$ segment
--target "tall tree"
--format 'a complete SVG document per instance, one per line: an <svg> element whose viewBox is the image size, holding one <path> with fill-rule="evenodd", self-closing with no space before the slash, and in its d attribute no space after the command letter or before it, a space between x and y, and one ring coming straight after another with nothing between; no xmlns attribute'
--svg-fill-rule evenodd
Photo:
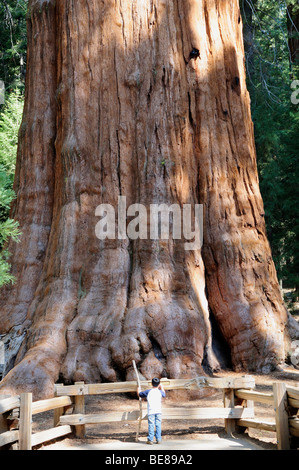
<svg viewBox="0 0 299 470"><path fill-rule="evenodd" d="M27 44L26 35L26 22L27 0L0 0L0 21L1 25L0 36L0 80L4 81L5 85L7 91L13 90L17 87L23 89L26 65L26 48Z"/></svg>
<svg viewBox="0 0 299 470"><path fill-rule="evenodd" d="M14 278L10 274L10 266L7 262L8 254L7 250L2 249L10 237L17 241L19 233L18 234L17 222L9 218L10 205L15 196L14 190L12 190L14 175L17 149L18 133L22 117L23 101L18 90L14 91L16 92L11 93L7 99L3 108L0 113L0 251L0 287L8 283L13 282Z"/></svg>
<svg viewBox="0 0 299 470"><path fill-rule="evenodd" d="M254 33L253 20L254 12L256 5L256 0L241 0L240 4L243 21L243 35L245 54L246 62L246 66L247 74L253 66L254 50Z"/></svg>
<svg viewBox="0 0 299 470"><path fill-rule="evenodd" d="M298 270L298 219L297 215L298 187L297 183L298 177L298 106L291 101L292 83L296 75L297 67L293 59L295 47L291 47L292 41L295 43L299 36L295 25L298 0L293 0L274 2L267 0L242 0L242 9L245 19L245 29L244 36L247 53L247 81L251 99L252 114L255 127L255 138L262 196L264 200L268 237L279 278L285 287L298 288L299 283ZM246 37L250 38L249 44Z"/></svg>
<svg viewBox="0 0 299 470"><path fill-rule="evenodd" d="M19 244L10 246L17 284L2 291L0 333L6 345L7 374L0 388L7 391L32 390L37 397L51 395L55 380L113 381L133 377L132 359L136 360L143 375L194 376L207 367L214 370L222 359L214 354L212 322L214 318L229 349L233 366L237 369L269 371L285 360L285 344L290 338L287 313L282 300L266 234L263 203L260 195L249 97L246 86L241 15L238 0L164 0L48 1L30 0L28 19L28 56L25 107L21 128L15 182L16 200L12 213L20 224L22 238ZM153 203L204 205L204 244L202 250L185 251L184 240L119 239L99 241L95 235L95 208L102 202L117 207L119 195L127 197L127 204L140 203L148 207Z"/></svg>
<svg viewBox="0 0 299 470"><path fill-rule="evenodd" d="M290 54L290 60L292 65L299 66L299 4L298 0L288 0L287 5L287 17L288 35L288 39Z"/></svg>

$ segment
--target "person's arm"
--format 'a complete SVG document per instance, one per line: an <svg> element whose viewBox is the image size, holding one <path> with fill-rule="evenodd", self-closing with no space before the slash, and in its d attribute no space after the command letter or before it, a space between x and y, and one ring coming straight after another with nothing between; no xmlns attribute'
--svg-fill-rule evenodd
<svg viewBox="0 0 299 470"><path fill-rule="evenodd" d="M159 389L161 392L163 398L164 398L166 394L165 395L165 391L163 386L160 382L158 389L159 387Z"/></svg>
<svg viewBox="0 0 299 470"><path fill-rule="evenodd" d="M137 393L138 397L145 398L146 398L150 390L149 389L142 392L140 387L137 387Z"/></svg>

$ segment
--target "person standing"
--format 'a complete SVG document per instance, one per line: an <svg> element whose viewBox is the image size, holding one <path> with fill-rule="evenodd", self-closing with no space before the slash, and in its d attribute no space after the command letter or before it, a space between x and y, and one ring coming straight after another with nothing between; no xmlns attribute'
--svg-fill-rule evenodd
<svg viewBox="0 0 299 470"><path fill-rule="evenodd" d="M165 391L161 383L159 378L152 378L152 388L146 390L142 392L140 387L137 387L137 396L143 398L147 398L148 424L148 433L147 444L152 445L155 437L158 444L160 444L162 440L162 398L166 397Z"/></svg>

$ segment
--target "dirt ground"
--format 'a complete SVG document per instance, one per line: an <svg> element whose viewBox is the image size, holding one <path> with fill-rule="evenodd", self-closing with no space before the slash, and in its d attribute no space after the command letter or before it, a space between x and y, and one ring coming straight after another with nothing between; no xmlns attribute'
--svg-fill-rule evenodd
<svg viewBox="0 0 299 470"><path fill-rule="evenodd" d="M86 438L82 440L67 438L59 441L59 449L69 449L74 446L82 445L86 447L101 444L131 443L135 442L137 423L112 423L114 424L92 425L86 426ZM221 437L225 436L223 419L212 421L208 420L194 421L185 420L175 421L163 421L163 440L172 441L196 440L200 441L212 435ZM175 407L223 407L223 396L220 390L211 390L198 393L186 391L179 391L167 392L166 397L163 401L164 408ZM86 397L86 413L97 413L101 411L130 411L139 409L138 398L131 394L91 396ZM284 382L293 386L299 386L299 370L289 367L281 371L274 372L270 375L264 375L250 374L255 377L256 385L256 390L271 393L273 382ZM242 436L250 443L255 444L266 450L276 450L276 434L272 432L251 429ZM33 427L33 432L51 428L53 424L53 411L34 416ZM255 403L255 416L266 421L274 422L274 409L269 405ZM147 421L142 423L140 438L140 442L145 442L147 434ZM214 375L215 377L236 376L244 375L229 371L223 372ZM43 449L51 448L51 446L43 445ZM142 404L146 409L146 401Z"/></svg>

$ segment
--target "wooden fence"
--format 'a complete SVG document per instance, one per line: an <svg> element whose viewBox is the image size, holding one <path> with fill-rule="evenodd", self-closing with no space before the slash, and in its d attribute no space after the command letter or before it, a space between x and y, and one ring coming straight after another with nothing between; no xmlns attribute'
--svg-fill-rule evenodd
<svg viewBox="0 0 299 470"><path fill-rule="evenodd" d="M290 436L297 438L299 437L299 420L298 416L299 406L299 388L288 386L284 383L274 383L272 393L264 393L239 389L234 392L235 397L238 399L267 404L274 406L275 416L275 423L240 418L237 422L239 426L247 428L255 428L268 431L276 432L277 438L277 445L279 450L290 450Z"/></svg>
<svg viewBox="0 0 299 470"><path fill-rule="evenodd" d="M55 385L55 398L33 402L31 393L24 393L19 397L0 397L0 448L5 446L12 445L12 449L29 450L41 444L73 433L78 438L84 438L86 431L86 425L121 422L134 422L138 424L147 419L146 412L137 408L133 411L105 412L90 414L85 414L85 397L89 395L97 395L136 392L136 381L127 382L100 384L86 384L81 382L69 386ZM251 375L238 378L221 378L199 377L191 380L183 379L161 379L165 390L198 390L204 388L222 389L224 406L220 408L163 408L163 420L181 420L224 419L225 430L229 433L248 428L255 428L276 432L278 449L290 449L290 436L299 437L299 420L298 416L299 402L299 388L287 386L282 383L273 383L273 393L262 393L255 390L255 381ZM32 433L32 416L54 409L54 419L53 428L36 433ZM258 402L272 405L275 410L275 423L259 421L254 416L254 402ZM142 391L151 387L151 381L141 381Z"/></svg>
<svg viewBox="0 0 299 470"><path fill-rule="evenodd" d="M73 405L72 399L68 396L33 402L31 393L25 393L18 397L8 397L0 398L0 448L14 443L13 449L26 450L43 443L72 433L72 428L69 426L58 426L48 430L32 434L32 416L41 413L52 410L60 409L62 406L66 408Z"/></svg>

